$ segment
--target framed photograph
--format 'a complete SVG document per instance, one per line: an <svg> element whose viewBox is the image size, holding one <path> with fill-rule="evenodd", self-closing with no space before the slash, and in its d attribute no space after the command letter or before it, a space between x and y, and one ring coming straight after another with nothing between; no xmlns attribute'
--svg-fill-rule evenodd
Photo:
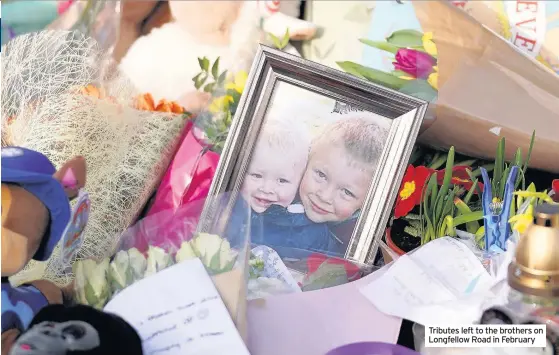
<svg viewBox="0 0 559 355"><path fill-rule="evenodd" d="M307 250L341 257L361 263L372 263L385 230L403 175L427 108L427 102L377 85L334 69L267 47L261 46L253 64L244 93L232 124L210 191L210 196L228 195L227 208L218 210L208 203L204 206L199 230L235 233L248 226L239 224L235 216L241 211L250 210L251 243L269 245L283 256L281 250Z"/></svg>

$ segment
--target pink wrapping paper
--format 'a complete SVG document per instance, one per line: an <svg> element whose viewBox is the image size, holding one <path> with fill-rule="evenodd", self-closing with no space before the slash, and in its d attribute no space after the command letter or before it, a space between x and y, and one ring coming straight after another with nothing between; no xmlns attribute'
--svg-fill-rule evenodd
<svg viewBox="0 0 559 355"><path fill-rule="evenodd" d="M153 204L144 219L140 233L149 236L149 238L138 238L137 246L141 251L147 247L146 240L153 246L176 245L180 246L181 242L189 239L190 229L190 224L197 222L202 210L204 200L207 196L219 159L219 154L211 151L202 146L192 133L192 121L185 129L184 137L174 158L169 166L157 191ZM158 233L149 233L150 226L158 229ZM179 220L185 222L182 227L176 225ZM174 215L180 215L179 219Z"/></svg>
<svg viewBox="0 0 559 355"><path fill-rule="evenodd" d="M322 355L337 347L354 342L373 341L397 343L402 319L383 314L361 293L360 289L382 275L388 268L383 268L359 280L343 285L315 291L274 296L264 299L252 300L248 302L248 347L252 355L282 355L289 354Z"/></svg>
<svg viewBox="0 0 559 355"><path fill-rule="evenodd" d="M209 150L203 153L204 148L192 134L192 122L185 128L185 135L175 156L168 169L156 194L155 200L147 215L150 216L166 210L171 210L176 211L180 206L196 200L205 198L208 194L210 185L214 175L219 159L219 155Z"/></svg>

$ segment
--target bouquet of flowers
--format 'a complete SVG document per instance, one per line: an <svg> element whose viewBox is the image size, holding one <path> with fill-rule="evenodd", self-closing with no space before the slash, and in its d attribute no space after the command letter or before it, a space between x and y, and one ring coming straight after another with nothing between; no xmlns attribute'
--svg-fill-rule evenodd
<svg viewBox="0 0 559 355"><path fill-rule="evenodd" d="M72 156L81 155L87 160L88 174L85 189L89 194L92 206L88 224L83 235L83 243L76 259L101 258L115 253L119 237L135 220L159 182L172 157L187 119L181 107L173 103L162 101L157 104L147 95L138 95L127 80L119 76L107 78L100 65L106 62L108 54L100 50L95 41L76 32L47 31L15 37L2 51L2 104L3 144L22 146L42 152L57 166ZM59 246L46 264L32 263L12 280L15 284L42 278L64 285L71 281L72 275L60 261Z"/></svg>
<svg viewBox="0 0 559 355"><path fill-rule="evenodd" d="M173 254L159 247L150 247L145 254L134 248L119 251L112 258L106 257L101 262L90 259L77 261L73 266L75 277L75 297L77 302L101 309L112 297L125 288L142 279L152 275L176 263L198 257L212 276L232 270L237 261L238 251L232 249L228 241L215 234L200 233L190 240L183 242L179 250Z"/></svg>
<svg viewBox="0 0 559 355"><path fill-rule="evenodd" d="M240 71L234 74L226 71L220 72L219 65L219 57L214 63L210 63L207 57L198 58L201 72L193 78L196 89L211 94L210 105L198 115L195 122L195 126L197 138L209 146L211 150L220 153L222 149L238 105L247 80L248 75L245 71Z"/></svg>

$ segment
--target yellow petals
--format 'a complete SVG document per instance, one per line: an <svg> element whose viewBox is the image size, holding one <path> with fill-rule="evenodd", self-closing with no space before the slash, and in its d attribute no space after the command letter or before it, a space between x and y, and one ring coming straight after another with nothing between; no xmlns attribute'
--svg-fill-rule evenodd
<svg viewBox="0 0 559 355"><path fill-rule="evenodd" d="M431 55L436 57L438 54L437 48L434 42L433 41L433 33L431 32L425 32L422 38L423 46L426 52Z"/></svg>
<svg viewBox="0 0 559 355"><path fill-rule="evenodd" d="M438 72L434 72L430 74L427 80L430 85L436 90L438 91Z"/></svg>
<svg viewBox="0 0 559 355"><path fill-rule="evenodd" d="M230 103L234 101L232 96L226 95L214 98L208 109L210 112L215 113L222 112L228 110L229 106Z"/></svg>
<svg viewBox="0 0 559 355"><path fill-rule="evenodd" d="M240 94L242 93L245 87L248 76L248 74L244 71L240 71L235 74L235 76L232 81L226 84L225 88L229 90L230 89L232 89L236 91Z"/></svg>

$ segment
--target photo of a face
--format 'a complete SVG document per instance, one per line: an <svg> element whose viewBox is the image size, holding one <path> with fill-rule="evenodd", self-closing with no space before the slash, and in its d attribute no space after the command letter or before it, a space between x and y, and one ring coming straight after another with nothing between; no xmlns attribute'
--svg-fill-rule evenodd
<svg viewBox="0 0 559 355"><path fill-rule="evenodd" d="M299 188L300 198L309 219L316 223L331 222L341 222L348 219L361 208L365 198L371 176L372 169L368 169L365 164L355 161L348 155L343 145L333 144L322 147L310 157L305 173Z"/></svg>
<svg viewBox="0 0 559 355"><path fill-rule="evenodd" d="M255 154L245 178L242 190L242 196L256 213L261 213L267 210L271 205L275 204L284 207L288 207L294 200L305 166L301 159L292 160L283 158L279 150L264 144Z"/></svg>
<svg viewBox="0 0 559 355"><path fill-rule="evenodd" d="M367 195L390 129L391 120L307 90L281 82L276 85L240 189L240 201L250 208L253 233L250 240L273 247L297 248L336 255L344 253L351 235L352 227L356 222Z"/></svg>

